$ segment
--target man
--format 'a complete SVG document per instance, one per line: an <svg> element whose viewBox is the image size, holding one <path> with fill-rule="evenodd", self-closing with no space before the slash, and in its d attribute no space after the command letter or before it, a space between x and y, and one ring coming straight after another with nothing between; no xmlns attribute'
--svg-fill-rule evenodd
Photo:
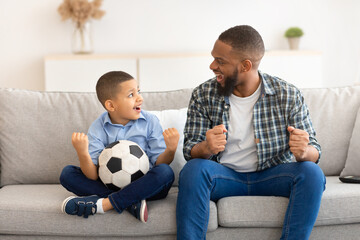
<svg viewBox="0 0 360 240"><path fill-rule="evenodd" d="M184 156L188 161L181 172L177 205L177 225L178 239L205 239L209 216L209 201L217 201L221 198L232 196L280 196L289 198L289 204L284 221L281 239L308 240L319 210L322 194L325 188L325 177L318 164L322 150L316 139L308 109L300 92L296 87L280 79L258 71L259 64L264 54L264 43L258 32L250 26L241 25L228 29L220 35L212 50L213 61L209 67L217 77L207 81L194 89L189 105L187 121L184 131Z"/></svg>

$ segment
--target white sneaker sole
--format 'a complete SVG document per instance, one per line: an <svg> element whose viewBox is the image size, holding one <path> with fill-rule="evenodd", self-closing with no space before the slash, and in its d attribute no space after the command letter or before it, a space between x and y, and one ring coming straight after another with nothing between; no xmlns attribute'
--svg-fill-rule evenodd
<svg viewBox="0 0 360 240"><path fill-rule="evenodd" d="M71 196L67 198L63 201L61 208L61 211L64 213L66 213L65 210L66 205L68 202L69 201L74 198L75 198L75 196Z"/></svg>
<svg viewBox="0 0 360 240"><path fill-rule="evenodd" d="M141 203L140 214L140 218L141 222L142 222L146 223L148 219L148 217L147 204L145 200L142 200Z"/></svg>

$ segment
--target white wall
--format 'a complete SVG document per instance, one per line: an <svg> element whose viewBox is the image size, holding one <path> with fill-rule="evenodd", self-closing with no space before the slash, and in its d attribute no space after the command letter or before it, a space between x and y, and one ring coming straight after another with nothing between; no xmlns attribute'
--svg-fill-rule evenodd
<svg viewBox="0 0 360 240"><path fill-rule="evenodd" d="M301 26L305 33L301 43L301 49L323 51L323 72L325 86L339 86L352 85L360 76L360 1L356 0L256 0L250 1L238 0L105 0L102 7L107 12L102 19L93 21L94 45L95 53L142 53L187 52L210 52L215 41L220 33L230 27L241 24L249 24L258 30L263 37L267 49L287 49L287 43L283 35L284 31L290 26ZM65 53L70 53L70 39L73 28L71 21L62 22L57 9L63 0L0 0L0 87L9 87L39 90L44 90L44 76L43 57L48 54ZM307 66L300 66L306 71Z"/></svg>

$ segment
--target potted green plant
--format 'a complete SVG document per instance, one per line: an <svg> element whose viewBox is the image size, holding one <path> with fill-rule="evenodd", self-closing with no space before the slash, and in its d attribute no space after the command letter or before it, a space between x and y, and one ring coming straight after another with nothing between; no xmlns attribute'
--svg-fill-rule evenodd
<svg viewBox="0 0 360 240"><path fill-rule="evenodd" d="M291 27L287 29L284 35L288 40L289 44L291 50L298 50L299 48L300 37L303 36L304 33L302 29L298 27Z"/></svg>

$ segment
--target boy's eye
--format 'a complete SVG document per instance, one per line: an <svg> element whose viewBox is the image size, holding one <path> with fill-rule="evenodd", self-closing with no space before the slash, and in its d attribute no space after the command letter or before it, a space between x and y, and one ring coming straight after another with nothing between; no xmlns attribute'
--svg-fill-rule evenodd
<svg viewBox="0 0 360 240"><path fill-rule="evenodd" d="M133 97L133 93L132 93L127 97Z"/></svg>

